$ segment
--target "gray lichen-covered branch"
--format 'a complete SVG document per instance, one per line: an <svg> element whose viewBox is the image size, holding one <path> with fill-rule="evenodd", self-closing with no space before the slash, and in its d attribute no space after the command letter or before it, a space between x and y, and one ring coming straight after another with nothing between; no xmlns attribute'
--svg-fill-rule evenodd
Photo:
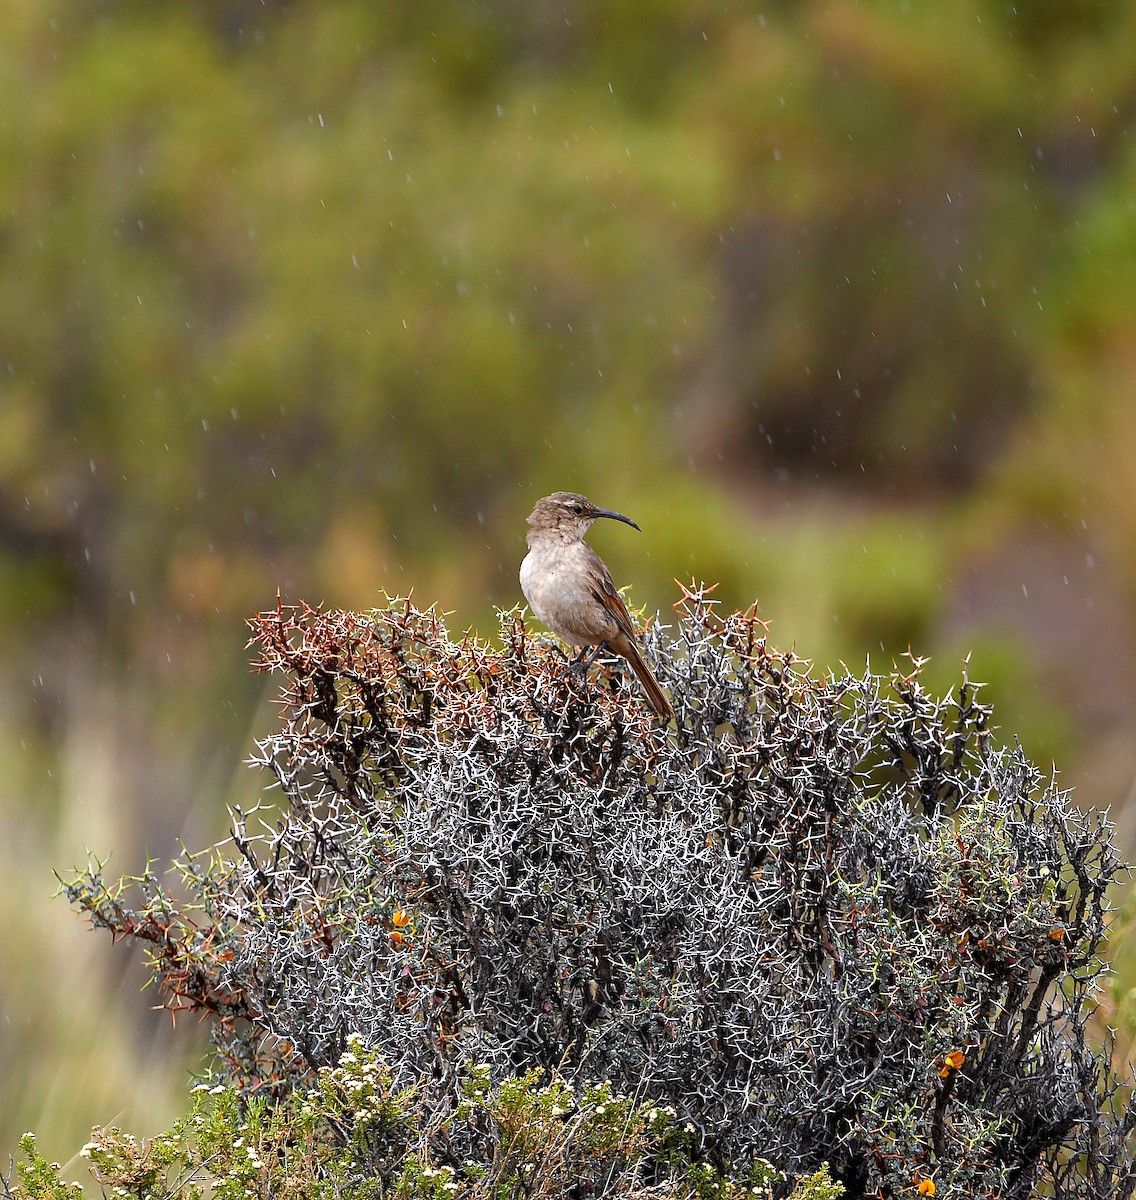
<svg viewBox="0 0 1136 1200"><path fill-rule="evenodd" d="M73 885L74 898L117 932L147 938L168 1004L206 1009L231 1074L250 1090L283 1092L339 1058L353 1032L388 1061L396 1085L421 1087L432 1113L422 1136L449 1137L455 1162L478 1154L476 1130L446 1123L475 1063L499 1079L540 1067L578 1084L609 1080L616 1089L674 1109L706 1157L729 1172L764 1157L792 1176L828 1163L852 1196L894 1196L932 1179L952 1195L1026 1197L1044 1183L1059 1197L1131 1196L1136 1182L1129 1141L1134 1119L1103 1050L1086 1039L1100 976L1111 885L1120 869L1106 821L1080 811L1015 750L997 747L975 687L965 677L946 699L924 690L917 661L889 675L826 677L771 647L753 612L718 614L708 588L685 589L675 625L648 629L645 651L676 712L672 728L660 730L618 662L579 681L553 639L529 632L519 611L503 613L497 643L450 635L440 614L397 599L369 616L283 605L252 621L257 669L281 674L283 722L255 756L283 798L282 809L234 814L233 842L221 854L181 864L194 901L179 911L165 901L140 915L110 903L99 875Z"/></svg>

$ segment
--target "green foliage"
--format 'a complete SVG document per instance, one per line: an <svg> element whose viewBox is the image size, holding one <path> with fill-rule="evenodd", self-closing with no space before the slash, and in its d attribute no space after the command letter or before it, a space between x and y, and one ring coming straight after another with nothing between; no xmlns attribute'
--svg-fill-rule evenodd
<svg viewBox="0 0 1136 1200"><path fill-rule="evenodd" d="M168 1131L142 1141L116 1128L97 1129L81 1152L104 1191L136 1200L270 1200L497 1200L562 1197L588 1179L607 1195L659 1200L763 1200L781 1178L767 1165L758 1166L742 1183L729 1180L711 1165L689 1157L690 1139L677 1132L670 1113L616 1094L608 1083L575 1090L563 1079L533 1071L490 1086L487 1071L474 1067L463 1084L463 1100L452 1120L489 1131L491 1152L486 1161L439 1162L437 1141L432 1148L415 1089L394 1089L390 1069L354 1035L337 1066L321 1069L314 1086L274 1103L242 1096L232 1085L201 1083L194 1088L192 1112ZM15 1187L0 1185L7 1200L83 1200L80 1185L61 1182L58 1164L43 1160L30 1133L20 1143L24 1154ZM821 1170L794 1189L791 1200L837 1200L844 1190Z"/></svg>
<svg viewBox="0 0 1136 1200"><path fill-rule="evenodd" d="M844 1187L831 1179L827 1166L823 1166L814 1174L803 1179L799 1182L793 1196L793 1200L839 1200L844 1194Z"/></svg>
<svg viewBox="0 0 1136 1200"><path fill-rule="evenodd" d="M61 1176L61 1165L57 1162L48 1162L37 1149L35 1134L27 1133L20 1138L20 1148L24 1157L16 1166L17 1180L15 1190L10 1190L10 1180L0 1182L6 1196L13 1196L21 1200L82 1200L84 1193L81 1185L76 1182L66 1183Z"/></svg>

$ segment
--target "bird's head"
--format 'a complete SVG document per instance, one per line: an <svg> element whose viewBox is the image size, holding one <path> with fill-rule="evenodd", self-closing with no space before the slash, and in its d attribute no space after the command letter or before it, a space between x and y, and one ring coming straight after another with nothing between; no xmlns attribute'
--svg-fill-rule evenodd
<svg viewBox="0 0 1136 1200"><path fill-rule="evenodd" d="M611 510L599 508L581 494L569 492L556 492L539 500L527 520L534 533L558 534L566 543L582 539L596 518L609 518L623 522L638 530L639 526L629 518Z"/></svg>

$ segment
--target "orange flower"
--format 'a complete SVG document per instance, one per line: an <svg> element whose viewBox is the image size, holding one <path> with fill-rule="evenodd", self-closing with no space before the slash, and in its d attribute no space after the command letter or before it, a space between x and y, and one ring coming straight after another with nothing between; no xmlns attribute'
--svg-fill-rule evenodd
<svg viewBox="0 0 1136 1200"><path fill-rule="evenodd" d="M921 1195L932 1196L936 1195L937 1187L933 1180L929 1179L923 1179L919 1181L917 1190Z"/></svg>
<svg viewBox="0 0 1136 1200"><path fill-rule="evenodd" d="M399 928L391 931L390 937L392 945L396 948L401 947L405 942L405 936Z"/></svg>
<svg viewBox="0 0 1136 1200"><path fill-rule="evenodd" d="M1058 926L1049 931L1049 938L1055 942L1059 942L1063 940L1065 935L1064 927Z"/></svg>
<svg viewBox="0 0 1136 1200"><path fill-rule="evenodd" d="M396 909L391 918L392 924L397 928L405 927L409 923L410 919L409 914L405 911L401 909Z"/></svg>
<svg viewBox="0 0 1136 1200"><path fill-rule="evenodd" d="M945 1057L939 1072L940 1077L945 1079L954 1071L958 1071L965 1062L965 1054L959 1050L952 1050Z"/></svg>

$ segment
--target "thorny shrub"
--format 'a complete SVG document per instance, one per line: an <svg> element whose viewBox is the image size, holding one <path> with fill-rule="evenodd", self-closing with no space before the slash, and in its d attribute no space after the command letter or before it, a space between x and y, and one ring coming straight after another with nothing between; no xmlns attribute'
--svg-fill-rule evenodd
<svg viewBox="0 0 1136 1200"><path fill-rule="evenodd" d="M1103 964L1109 886L1120 869L1106 821L1080 812L1016 750L996 747L975 688L967 679L945 700L925 691L918 670L826 678L770 648L754 613L719 614L706 588L686 590L676 626L646 632L646 654L674 700L675 725L660 729L617 661L574 679L556 642L526 629L521 611L502 613L499 645L448 634L441 616L398 599L369 616L282 605L252 621L257 668L283 676L283 725L256 756L282 793L282 814L235 812L231 846L179 864L192 898L180 905L150 871L133 906L94 869L67 889L100 927L147 942L167 1006L207 1011L227 1077L248 1094L283 1096L341 1058L353 1030L391 1066L393 1087L416 1087L433 1156L452 1165L491 1158L491 1135L457 1116L464 1080L477 1063L494 1085L535 1070L575 1087L600 1086L674 1112L696 1156L739 1179L762 1157L793 1178L828 1163L852 1196L928 1195L1026 1197L1039 1187L1059 1198L1131 1197L1136 1181L1130 1139L1136 1116L1109 1065L1110 1047L1092 1047L1085 1034Z"/></svg>

